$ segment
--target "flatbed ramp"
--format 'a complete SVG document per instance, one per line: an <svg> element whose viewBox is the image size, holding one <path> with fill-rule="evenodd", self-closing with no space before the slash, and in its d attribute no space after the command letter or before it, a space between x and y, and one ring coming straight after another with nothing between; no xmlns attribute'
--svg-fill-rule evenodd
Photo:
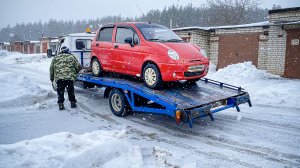
<svg viewBox="0 0 300 168"><path fill-rule="evenodd" d="M114 89L118 89L122 91L132 111L139 112L147 112L167 115L175 118L176 122L187 122L191 128L194 120L200 117L204 117L209 116L214 121L213 113L215 113L230 108L235 107L240 112L239 104L248 103L250 107L252 106L249 95L243 88L234 86L205 78L193 84L182 83L178 82L170 83L162 89L150 89L141 82L135 79L106 77L98 77L88 74L79 74L77 79L87 84L94 84L102 87L106 87L104 94L104 98L109 98L110 92ZM111 106L112 112L113 110Z"/></svg>

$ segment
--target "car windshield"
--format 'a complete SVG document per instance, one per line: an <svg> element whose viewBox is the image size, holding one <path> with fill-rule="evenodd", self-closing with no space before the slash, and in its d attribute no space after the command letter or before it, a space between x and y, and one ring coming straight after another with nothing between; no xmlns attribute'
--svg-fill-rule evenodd
<svg viewBox="0 0 300 168"><path fill-rule="evenodd" d="M183 40L172 31L169 29L163 26L154 24L136 24L136 25L143 35L146 40L150 41L167 42L182 42Z"/></svg>

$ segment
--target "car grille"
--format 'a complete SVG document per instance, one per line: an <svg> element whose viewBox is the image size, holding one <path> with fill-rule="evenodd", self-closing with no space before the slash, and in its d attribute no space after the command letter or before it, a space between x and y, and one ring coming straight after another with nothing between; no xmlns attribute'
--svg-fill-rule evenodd
<svg viewBox="0 0 300 168"><path fill-rule="evenodd" d="M205 65L197 65L195 66L189 66L188 68L188 72L201 72L205 69Z"/></svg>
<svg viewBox="0 0 300 168"><path fill-rule="evenodd" d="M202 71L200 72L184 72L184 76L186 77L190 77L199 76L204 72Z"/></svg>

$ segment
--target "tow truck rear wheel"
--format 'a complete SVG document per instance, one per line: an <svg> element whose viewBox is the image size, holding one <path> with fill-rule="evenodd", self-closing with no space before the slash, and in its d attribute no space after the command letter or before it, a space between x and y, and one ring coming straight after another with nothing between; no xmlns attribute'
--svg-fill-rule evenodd
<svg viewBox="0 0 300 168"><path fill-rule="evenodd" d="M123 117L127 115L130 111L130 107L123 92L118 89L112 89L109 94L109 102L110 108L113 114L119 117Z"/></svg>
<svg viewBox="0 0 300 168"><path fill-rule="evenodd" d="M93 75L97 76L98 77L102 75L102 70L99 60L97 58L93 58L95 59L92 59L91 64L91 68Z"/></svg>

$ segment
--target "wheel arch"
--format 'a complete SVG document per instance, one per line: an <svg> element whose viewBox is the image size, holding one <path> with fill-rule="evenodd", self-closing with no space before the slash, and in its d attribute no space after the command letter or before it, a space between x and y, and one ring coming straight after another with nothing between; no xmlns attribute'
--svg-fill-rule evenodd
<svg viewBox="0 0 300 168"><path fill-rule="evenodd" d="M104 97L105 99L109 98L109 95L110 91L114 88L110 87L106 87L105 91L104 92Z"/></svg>
<svg viewBox="0 0 300 168"><path fill-rule="evenodd" d="M100 60L100 58L99 60L97 56L91 56L90 62L90 66L91 64L93 59L97 59L99 62L102 68L102 64Z"/></svg>
<svg viewBox="0 0 300 168"><path fill-rule="evenodd" d="M152 64L156 66L161 74L161 71L159 67L155 62L151 60L148 60L144 62L141 68L141 78L143 78L143 71L144 67L148 64Z"/></svg>

